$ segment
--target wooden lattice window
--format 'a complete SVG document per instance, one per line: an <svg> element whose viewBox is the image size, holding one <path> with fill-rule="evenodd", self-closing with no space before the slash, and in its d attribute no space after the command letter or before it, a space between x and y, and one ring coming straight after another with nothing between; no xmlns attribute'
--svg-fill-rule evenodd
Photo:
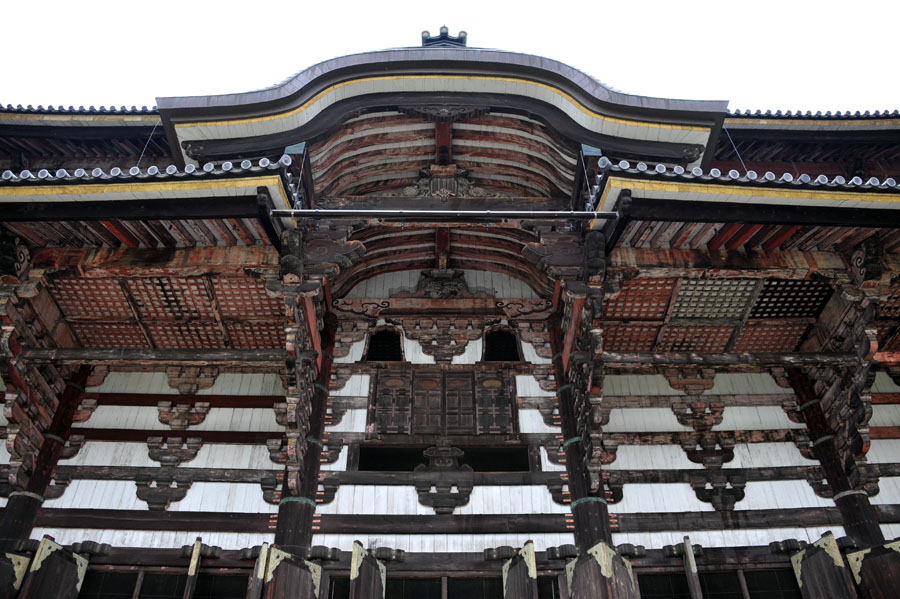
<svg viewBox="0 0 900 599"><path fill-rule="evenodd" d="M432 368L393 368L381 370L377 374L374 411L376 428L380 434L473 435L491 434L506 435L515 432L514 388L510 374L504 370L458 370L444 371Z"/></svg>

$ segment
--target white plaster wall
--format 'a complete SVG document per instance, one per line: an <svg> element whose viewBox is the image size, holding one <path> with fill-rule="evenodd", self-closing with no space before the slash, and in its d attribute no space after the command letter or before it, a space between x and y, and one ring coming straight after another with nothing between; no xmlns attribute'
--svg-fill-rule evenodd
<svg viewBox="0 0 900 599"><path fill-rule="evenodd" d="M536 551L541 551L564 544L574 544L574 535L569 533L497 534L472 534L394 535L357 533L352 535L344 534L314 534L312 544L338 548L345 551L352 551L353 541L358 540L365 546L381 546L404 550L408 552L482 552L486 548L492 548L506 545L520 548L529 540L533 540Z"/></svg>

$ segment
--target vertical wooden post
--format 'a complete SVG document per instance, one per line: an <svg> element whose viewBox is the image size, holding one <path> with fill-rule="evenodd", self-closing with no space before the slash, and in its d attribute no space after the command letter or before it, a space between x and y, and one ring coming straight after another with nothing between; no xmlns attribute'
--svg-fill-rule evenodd
<svg viewBox="0 0 900 599"><path fill-rule="evenodd" d="M503 598L508 599L538 599L537 572L534 545L529 539L521 550L503 564L502 570L503 588Z"/></svg>
<svg viewBox="0 0 900 599"><path fill-rule="evenodd" d="M18 596L18 599L77 599L88 563L88 559L78 555L56 543L46 535L42 540L34 557Z"/></svg>
<svg viewBox="0 0 900 599"><path fill-rule="evenodd" d="M324 328L320 333L316 328L316 335L318 339L319 367L312 403L308 429L307 448L302 464L300 485L296 496L283 496L280 502L274 542L277 546L301 556L312 543L312 522L316 506L315 499L318 488L318 477L323 446L322 438L324 430L326 406L328 397L328 384L330 376L335 335L335 323L326 316ZM310 298L304 298L303 311L315 313L314 306ZM315 326L315 319L313 315L311 326ZM329 296L326 290L326 301Z"/></svg>
<svg viewBox="0 0 900 599"><path fill-rule="evenodd" d="M842 522L846 532L856 542L858 547L869 547L883 544L885 540L879 524L877 511L871 504L865 491L853 487L844 466L846 457L840 454L834 439L834 431L829 430L821 405L809 376L800 368L790 368L787 373L802 408L802 414L813 439L813 451L820 464L830 487L834 493L834 501L841 514Z"/></svg>
<svg viewBox="0 0 900 599"><path fill-rule="evenodd" d="M890 543L847 554L847 561L855 581L859 587L861 596L867 599L895 599L900 593L900 538Z"/></svg>
<svg viewBox="0 0 900 599"><path fill-rule="evenodd" d="M692 599L703 599L702 591L693 548L689 536L684 536L683 545L683 556L685 571Z"/></svg>
<svg viewBox="0 0 900 599"><path fill-rule="evenodd" d="M328 588L327 577L323 577L323 572L321 566L308 561L274 547L269 547L265 558L261 552L260 559L266 560L264 583L265 589L264 599L317 599L326 595Z"/></svg>
<svg viewBox="0 0 900 599"><path fill-rule="evenodd" d="M201 559L202 538L197 537L192 548L190 560L185 587L183 592L182 599L192 599L196 585Z"/></svg>
<svg viewBox="0 0 900 599"><path fill-rule="evenodd" d="M27 557L9 553L0 554L0 597L14 597L21 586L30 561L31 560Z"/></svg>
<svg viewBox="0 0 900 599"><path fill-rule="evenodd" d="M37 510L43 502L43 495L50 483L61 452L69 436L74 415L86 382L91 370L91 366L81 366L71 381L67 382L65 389L58 399L57 407L49 427L43 434L44 440L35 459L35 464L24 490L11 492L0 524L0 549L7 551L13 550L17 542L28 538L33 528Z"/></svg>
<svg viewBox="0 0 900 599"><path fill-rule="evenodd" d="M386 567L364 548L359 541L355 541L351 560L350 583L350 599L385 599Z"/></svg>
<svg viewBox="0 0 900 599"><path fill-rule="evenodd" d="M568 595L570 599L640 599L640 594L638 584L629 562L617 553L614 549L602 541L568 563L566 567L566 574L568 585Z"/></svg>
<svg viewBox="0 0 900 599"><path fill-rule="evenodd" d="M835 538L832 533L828 533L820 539L805 549L795 554L791 558L792 564L797 581L804 599L857 599L858 596L849 576Z"/></svg>
<svg viewBox="0 0 900 599"><path fill-rule="evenodd" d="M269 550L269 543L263 543L261 547L248 581L247 593L244 599L261 599L267 569Z"/></svg>

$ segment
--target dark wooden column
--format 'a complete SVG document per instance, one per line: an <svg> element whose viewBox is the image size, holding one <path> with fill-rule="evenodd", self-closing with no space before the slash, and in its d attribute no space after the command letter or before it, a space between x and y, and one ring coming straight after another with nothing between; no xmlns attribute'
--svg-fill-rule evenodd
<svg viewBox="0 0 900 599"><path fill-rule="evenodd" d="M322 331L315 330L319 340L316 350L320 358L318 362L318 374L313 385L308 431L306 435L306 450L301 467L299 484L295 495L289 493L287 478L291 473L286 472L286 480L279 508L274 543L285 551L303 556L312 543L312 523L316 505L315 500L318 487L318 477L323 446L323 437L328 390L328 383L330 377L335 334L335 323L326 313ZM303 298L308 300L302 309L307 315L306 328L315 327L314 307L310 298ZM303 364L298 361L296 368L312 368L312 364ZM298 373L299 386L304 384L302 373Z"/></svg>
<svg viewBox="0 0 900 599"><path fill-rule="evenodd" d="M43 502L43 495L50 483L61 452L69 436L73 418L86 382L91 370L91 366L81 366L72 379L66 383L66 387L58 399L58 404L49 428L43 433L44 440L36 457L33 470L30 475L24 489L11 492L0 525L0 546L5 551L13 550L18 541L28 538L32 530L38 509Z"/></svg>
<svg viewBox="0 0 900 599"><path fill-rule="evenodd" d="M821 398L817 397L811 380L804 370L797 368L788 369L789 377L811 436L813 445L812 449L834 494L834 501L840 511L845 531L856 543L858 547L869 547L882 544L885 540L879 524L877 511L869 501L868 496L864 490L856 488L847 470L848 462L852 463L854 456L842 455L835 440L835 432L828 425L821 404Z"/></svg>
<svg viewBox="0 0 900 599"><path fill-rule="evenodd" d="M502 571L503 577L503 599L538 599L537 572L533 541L528 541L523 548L516 553L513 557L504 563Z"/></svg>
<svg viewBox="0 0 900 599"><path fill-rule="evenodd" d="M350 583L350 599L385 599L385 587L386 569L384 565L367 551L357 540L353 546L353 551L351 560Z"/></svg>
<svg viewBox="0 0 900 599"><path fill-rule="evenodd" d="M804 599L856 599L858 596L846 567L834 536L828 533L809 547L793 555L791 559L794 571Z"/></svg>
<svg viewBox="0 0 900 599"><path fill-rule="evenodd" d="M78 596L88 560L61 546L45 536L42 540L29 569L18 595L18 599L74 599Z"/></svg>
<svg viewBox="0 0 900 599"><path fill-rule="evenodd" d="M585 551L581 552L577 558L567 564L569 587L569 599L640 599L640 593L636 578L628 562L606 543L601 542Z"/></svg>
<svg viewBox="0 0 900 599"><path fill-rule="evenodd" d="M584 370L594 368L590 357L574 352L577 329L583 326L590 326L589 322L583 322L585 302L585 297L572 297L561 318L568 319L565 332L560 322L551 329L551 345L555 354L553 362L559 387L558 398L569 489L572 500L571 506L575 525L574 535L577 547L583 551L601 541L612 543L607 506L604 498L591 494L591 481L585 458L584 444L591 441L586 440L576 412L576 395L590 393L590 388L576 388L576 385L590 385L590 375L586 376ZM568 382L576 372L578 380L572 383Z"/></svg>
<svg viewBox="0 0 900 599"><path fill-rule="evenodd" d="M861 596L867 599L895 599L900 593L900 539L891 543L847 554L847 560L856 583L859 587Z"/></svg>

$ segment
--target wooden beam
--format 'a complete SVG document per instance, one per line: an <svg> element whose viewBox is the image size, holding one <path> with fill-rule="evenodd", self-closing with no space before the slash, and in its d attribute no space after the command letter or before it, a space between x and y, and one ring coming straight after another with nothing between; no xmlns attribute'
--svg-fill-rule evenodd
<svg viewBox="0 0 900 599"><path fill-rule="evenodd" d="M777 353L771 352L693 353L679 352L659 353L625 353L603 352L601 362L604 367L627 367L651 365L656 366L691 366L714 367L742 366L771 367L820 366L855 366L861 361L855 353Z"/></svg>
<svg viewBox="0 0 900 599"><path fill-rule="evenodd" d="M25 362L67 364L114 365L184 365L205 366L209 365L226 366L250 366L276 369L283 368L288 355L283 349L257 350L219 349L191 349L183 350L149 349L81 348L23 348L19 358Z"/></svg>

